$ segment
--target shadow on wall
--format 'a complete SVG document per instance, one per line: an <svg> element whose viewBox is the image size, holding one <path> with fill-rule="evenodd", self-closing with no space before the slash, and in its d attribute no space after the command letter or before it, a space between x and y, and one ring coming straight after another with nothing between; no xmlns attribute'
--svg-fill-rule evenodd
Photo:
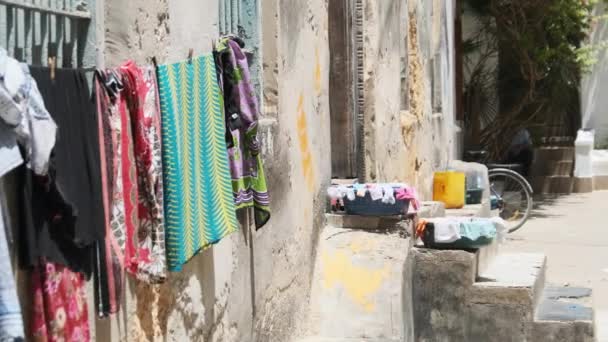
<svg viewBox="0 0 608 342"><path fill-rule="evenodd" d="M131 279L127 283L136 305L133 312L129 311L122 314L123 319L122 330L126 329L128 331L119 331L119 336L128 336L128 340L139 341L146 341L169 340L169 335L174 338L180 334L186 334L180 338L199 336L205 336L211 331L205 331L210 325L205 323L213 322L215 315L215 303L216 299L214 261L213 249L209 248L198 255L185 265L181 272L169 273L167 280L163 284L151 285ZM122 310L128 310L127 302L123 301ZM168 331L170 322L178 319L181 323L172 322L172 329ZM182 331L174 331L178 328Z"/></svg>
<svg viewBox="0 0 608 342"><path fill-rule="evenodd" d="M224 319L230 296L230 282L217 285L216 268L217 262L214 247L202 251L185 265L182 271L169 273L166 281L162 284L152 285L132 279L128 274L128 288L124 294L120 314L115 316L118 322L113 322L114 318L96 321L97 340L108 341L115 339L133 341L161 341L210 340L216 334L225 334L227 331L216 331L220 329L229 330L219 323ZM245 246L250 249L249 256L253 261L252 236L251 230L246 228L250 221L246 213L239 212L241 228L237 234L243 234ZM254 283L255 275L253 262L249 263L252 308L255 290ZM111 335L111 324L115 323L115 330ZM233 262L228 259L227 267L232 267ZM220 293L216 292L218 288L222 289ZM240 306L248 303L239 303ZM230 273L235 271L231 268Z"/></svg>

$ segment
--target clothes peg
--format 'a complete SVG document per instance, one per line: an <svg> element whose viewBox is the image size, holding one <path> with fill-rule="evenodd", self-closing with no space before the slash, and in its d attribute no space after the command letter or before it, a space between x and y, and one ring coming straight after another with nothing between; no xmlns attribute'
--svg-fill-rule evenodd
<svg viewBox="0 0 608 342"><path fill-rule="evenodd" d="M153 57L152 55L151 60L155 69L159 68L158 67L157 59L154 55Z"/></svg>
<svg viewBox="0 0 608 342"><path fill-rule="evenodd" d="M194 50L193 48L190 48L188 54L188 62L191 63L192 63L193 56Z"/></svg>
<svg viewBox="0 0 608 342"><path fill-rule="evenodd" d="M50 69L50 76L51 80L55 80L56 62L56 57L54 56L52 57L48 57L48 65Z"/></svg>

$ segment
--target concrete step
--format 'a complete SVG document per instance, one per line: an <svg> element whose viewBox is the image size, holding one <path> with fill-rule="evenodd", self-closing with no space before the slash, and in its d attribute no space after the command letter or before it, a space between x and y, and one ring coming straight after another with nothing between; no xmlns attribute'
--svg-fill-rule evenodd
<svg viewBox="0 0 608 342"><path fill-rule="evenodd" d="M319 337L315 336L313 337L309 337L297 339L293 342L398 342L401 340L389 339L371 339L366 337L356 338L331 338Z"/></svg>
<svg viewBox="0 0 608 342"><path fill-rule="evenodd" d="M488 269L480 274L469 292L468 300L469 312L466 336L466 341L528 341L526 327L530 327L533 319L535 305L540 299L544 282L545 272L545 256L541 254L513 253L515 254L502 254L496 257Z"/></svg>
<svg viewBox="0 0 608 342"><path fill-rule="evenodd" d="M576 193L589 193L593 192L594 188L594 178L592 177L580 178L575 177L574 180L573 192Z"/></svg>
<svg viewBox="0 0 608 342"><path fill-rule="evenodd" d="M427 219L446 216L445 204L441 202L433 201L421 201L421 206L418 211L418 217L421 218Z"/></svg>
<svg viewBox="0 0 608 342"><path fill-rule="evenodd" d="M546 258L544 254L530 253L506 253L495 256L494 260L486 269L479 273L471 291L470 302L479 304L518 305L527 307L533 311L540 298L544 287L546 268Z"/></svg>
<svg viewBox="0 0 608 342"><path fill-rule="evenodd" d="M544 163L535 163L532 167L532 176L572 176L574 168L574 160L560 160L558 161L551 161Z"/></svg>
<svg viewBox="0 0 608 342"><path fill-rule="evenodd" d="M467 205L462 208L458 209L445 209L445 217L482 217L487 218L492 217L492 214L489 203L481 204Z"/></svg>
<svg viewBox="0 0 608 342"><path fill-rule="evenodd" d="M593 180L593 184L594 190L608 190L608 176L594 176Z"/></svg>
<svg viewBox="0 0 608 342"><path fill-rule="evenodd" d="M590 342L595 340L595 335L593 309L588 306L591 296L591 289L582 288L560 287L548 287L543 291L542 299L537 308L534 322L531 333L531 341L573 341Z"/></svg>
<svg viewBox="0 0 608 342"><path fill-rule="evenodd" d="M500 252L500 243L498 239L494 239L494 241L489 245L483 247L478 250L476 254L476 263L477 275L481 274L487 271L491 266Z"/></svg>
<svg viewBox="0 0 608 342"><path fill-rule="evenodd" d="M568 176L539 176L531 178L531 184L535 193L540 194L569 194L573 192L575 182L574 177Z"/></svg>
<svg viewBox="0 0 608 342"><path fill-rule="evenodd" d="M403 229L405 228L404 224L406 224L406 217L402 216L364 216L340 214L326 214L327 225L337 228L359 229L368 230L390 230L388 231Z"/></svg>
<svg viewBox="0 0 608 342"><path fill-rule="evenodd" d="M339 341L358 341L361 336L365 336L367 341L381 341L402 340L404 333L404 314L403 303L407 303L403 297L404 276L410 241L399 234L384 230L353 229L349 227L341 228L329 225L324 228L318 240L317 255L313 276L310 303L309 319L303 336L310 336ZM336 217L338 221L347 217Z"/></svg>
<svg viewBox="0 0 608 342"><path fill-rule="evenodd" d="M535 158L534 162L537 164L542 164L554 161L574 160L574 147L553 147L540 147L535 149Z"/></svg>
<svg viewBox="0 0 608 342"><path fill-rule="evenodd" d="M433 250L415 248L410 251L410 259L412 263L412 296L414 324L414 340L441 341L526 341L534 318L535 302L539 300L544 282L545 270L545 257L541 254L499 254L489 266L476 277L475 254L465 251Z"/></svg>

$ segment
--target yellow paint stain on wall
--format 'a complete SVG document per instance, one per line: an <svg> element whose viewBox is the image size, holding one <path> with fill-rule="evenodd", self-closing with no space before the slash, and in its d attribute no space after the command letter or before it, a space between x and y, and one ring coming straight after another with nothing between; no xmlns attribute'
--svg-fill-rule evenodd
<svg viewBox="0 0 608 342"><path fill-rule="evenodd" d="M351 258L343 251L337 251L334 253L322 252L323 281L325 289L331 289L339 285L343 287L348 297L365 311L371 314L375 309L375 303L372 296L378 291L390 273L390 268L388 265L381 269L370 269L353 265Z"/></svg>
<svg viewBox="0 0 608 342"><path fill-rule="evenodd" d="M319 49L317 46L315 49L315 63L314 82L315 90L318 96L320 94L322 89L321 78L321 67L319 55Z"/></svg>
<svg viewBox="0 0 608 342"><path fill-rule="evenodd" d="M376 242L368 239L362 238L357 238L352 241L349 247L352 252L356 254L359 253L366 251L370 251L375 249L377 244Z"/></svg>
<svg viewBox="0 0 608 342"><path fill-rule="evenodd" d="M308 190L312 192L314 189L315 179L313 158L310 149L310 145L308 133L306 113L304 110L304 98L302 94L300 94L298 102L296 123L297 125L298 138L299 142L299 147L301 155L302 169L304 177Z"/></svg>

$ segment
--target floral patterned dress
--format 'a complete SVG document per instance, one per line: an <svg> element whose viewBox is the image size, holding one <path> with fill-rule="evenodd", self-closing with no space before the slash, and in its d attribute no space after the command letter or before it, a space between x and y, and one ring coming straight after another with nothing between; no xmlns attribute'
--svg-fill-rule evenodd
<svg viewBox="0 0 608 342"><path fill-rule="evenodd" d="M137 177L138 200L137 205L137 220L136 234L132 240L135 244L132 252L126 262L127 271L135 276L140 280L152 283L162 282L166 276L166 266L163 197L160 116L157 85L155 71L152 67L140 67L130 61L120 67L124 85L124 92L130 116Z"/></svg>
<svg viewBox="0 0 608 342"><path fill-rule="evenodd" d="M79 273L71 271L67 268L51 262L41 262L41 265L36 267L32 273L32 284L34 296L34 310L32 322L32 340L36 342L81 342L90 340L90 335L84 276Z"/></svg>

